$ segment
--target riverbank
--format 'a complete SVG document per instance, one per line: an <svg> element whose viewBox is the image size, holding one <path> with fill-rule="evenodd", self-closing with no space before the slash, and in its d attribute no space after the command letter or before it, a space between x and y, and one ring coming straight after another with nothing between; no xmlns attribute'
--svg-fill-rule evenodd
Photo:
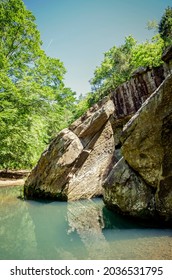
<svg viewBox="0 0 172 280"><path fill-rule="evenodd" d="M30 172L29 170L10 170L6 172L7 171L0 170L0 188L7 187L20 186L24 185L26 179Z"/></svg>
<svg viewBox="0 0 172 280"><path fill-rule="evenodd" d="M24 185L25 181L25 179L10 179L12 180L4 179L0 178L0 188L6 187L10 187L15 186L13 187L17 186L21 186Z"/></svg>

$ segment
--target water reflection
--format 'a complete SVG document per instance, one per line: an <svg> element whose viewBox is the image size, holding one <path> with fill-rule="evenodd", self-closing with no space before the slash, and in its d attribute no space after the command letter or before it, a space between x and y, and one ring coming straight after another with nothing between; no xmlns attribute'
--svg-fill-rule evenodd
<svg viewBox="0 0 172 280"><path fill-rule="evenodd" d="M105 208L102 201L98 199L87 201L67 202L53 202L49 203L34 201L22 201L16 198L21 189L17 188L0 189L0 259L172 259L172 229L148 228L127 220L118 215L115 215Z"/></svg>
<svg viewBox="0 0 172 280"><path fill-rule="evenodd" d="M35 234L37 242L37 249L39 253L41 259L77 259L79 252L77 251L77 247L81 247L82 243L79 237L76 233L69 235L68 232L67 209L67 203L63 202L43 203L31 201L28 204L28 210L33 222L35 226Z"/></svg>
<svg viewBox="0 0 172 280"><path fill-rule="evenodd" d="M84 245L89 260L90 259L104 259L105 255L107 259L109 255L109 245L104 236L102 230L104 227L104 222L102 210L102 203L97 201L89 200L91 201L80 201L68 203L67 208L67 216L68 220L69 228L68 232L71 233L76 231Z"/></svg>
<svg viewBox="0 0 172 280"><path fill-rule="evenodd" d="M37 245L36 238L34 232L34 225L32 220L28 212L27 204L24 203L20 200L16 198L20 192L19 188L10 189L12 188L8 188L6 189L0 189L0 259L23 259L32 258L33 254L37 251Z"/></svg>

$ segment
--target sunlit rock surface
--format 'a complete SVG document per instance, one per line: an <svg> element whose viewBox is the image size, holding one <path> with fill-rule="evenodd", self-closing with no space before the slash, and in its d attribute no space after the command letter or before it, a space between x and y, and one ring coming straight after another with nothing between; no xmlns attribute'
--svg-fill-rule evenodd
<svg viewBox="0 0 172 280"><path fill-rule="evenodd" d="M160 88L151 95L146 101L140 109L130 120L124 127L122 139L123 144L122 147L122 151L125 158L131 167L139 173L150 186L157 187L162 176L163 171L162 171L164 163L167 170L167 165L169 164L170 158L172 159L171 147L172 127L172 75L166 79L166 80L160 87Z"/></svg>
<svg viewBox="0 0 172 280"><path fill-rule="evenodd" d="M26 182L24 191L26 198L48 198L62 200L75 200L83 198L89 198L103 194L102 183L109 169L121 158L120 143L120 138L123 126L137 110L148 96L157 88L164 78L164 72L163 67L152 69L139 69L130 81L117 88L114 92L112 92L110 98L106 97L87 111L84 115L77 120L67 129L62 130L50 144L46 151L42 155L38 163L31 173Z"/></svg>
<svg viewBox="0 0 172 280"><path fill-rule="evenodd" d="M102 187L103 175L112 159L114 148L114 143L113 132L109 120L109 118L114 111L114 106L112 101L106 98L91 109L83 116L72 124L69 129L63 129L50 144L47 150L42 155L36 167L32 171L25 184L25 197L30 198L47 198L63 200L74 200L93 197L102 195Z"/></svg>
<svg viewBox="0 0 172 280"><path fill-rule="evenodd" d="M161 85L145 102L137 112L124 127L121 139L122 145L122 153L127 163L125 166L119 162L114 166L104 184L105 188L105 193L104 198L105 202L109 207L118 208L124 213L139 216L141 211L145 218L150 211L150 214L165 221L172 222L172 137L172 75L169 75ZM132 168L133 175L129 174L129 167ZM140 188L139 177L142 183ZM137 206L132 202L133 200L136 202Z"/></svg>

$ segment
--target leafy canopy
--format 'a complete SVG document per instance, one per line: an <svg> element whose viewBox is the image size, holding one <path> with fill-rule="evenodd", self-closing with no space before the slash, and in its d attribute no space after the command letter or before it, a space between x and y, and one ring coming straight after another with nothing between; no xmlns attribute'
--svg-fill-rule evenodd
<svg viewBox="0 0 172 280"><path fill-rule="evenodd" d="M170 45L171 43L172 45L172 7L167 7L167 8L164 13L160 21L159 26L159 33L161 37L165 42L166 46Z"/></svg>
<svg viewBox="0 0 172 280"><path fill-rule="evenodd" d="M148 40L144 43L138 44L136 40L131 36L126 37L124 44L118 47L114 46L109 51L104 54L104 59L99 67L96 68L94 75L90 82L92 86L92 94L89 99L88 102L90 106L99 100L104 96L110 93L111 91L124 82L130 79L132 74L137 68L142 66L145 67L149 66L154 67L159 66L162 62L161 57L164 46L164 42L158 33L150 41Z"/></svg>
<svg viewBox="0 0 172 280"><path fill-rule="evenodd" d="M75 100L75 94L70 88L65 88L63 80L66 71L62 62L58 59L48 57L41 48L41 43L40 34L35 23L35 18L32 13L28 11L21 0L0 0L0 95L0 168L19 168L30 167L34 165L45 146L55 134L72 120Z"/></svg>
<svg viewBox="0 0 172 280"><path fill-rule="evenodd" d="M92 92L87 97L87 103L89 107L99 100L104 96L108 94L119 85L131 78L132 73L139 67L157 67L163 63L161 59L164 48L172 43L172 7L168 7L165 11L159 23L155 20L147 22L147 29L154 29L155 34L152 39L142 43L138 44L138 42L131 36L126 37L123 45L118 47L114 46L108 51L104 55L104 59L99 67L95 69L93 78L89 81L92 87Z"/></svg>
<svg viewBox="0 0 172 280"><path fill-rule="evenodd" d="M114 46L108 51L104 54L104 59L100 66L96 68L95 73L94 71L94 76L90 81L90 82L92 86L93 93L93 97L90 101L90 105L91 105L96 102L102 97L107 94L113 89L117 87L120 84L126 81L130 76L132 70L132 66L130 63L132 52L132 50L136 44L136 43L135 39L131 36L127 36L125 40L124 44L119 47Z"/></svg>

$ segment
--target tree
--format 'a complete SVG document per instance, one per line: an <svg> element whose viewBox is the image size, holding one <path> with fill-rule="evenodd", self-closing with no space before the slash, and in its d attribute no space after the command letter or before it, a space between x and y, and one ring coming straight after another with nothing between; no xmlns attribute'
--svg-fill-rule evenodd
<svg viewBox="0 0 172 280"><path fill-rule="evenodd" d="M166 47L167 46L171 44L172 42L172 7L167 7L167 8L164 13L160 21L159 26L159 33L161 37L165 42Z"/></svg>
<svg viewBox="0 0 172 280"><path fill-rule="evenodd" d="M150 19L147 23L147 29L150 30L155 30L153 31L157 33L158 29L158 22L155 20L151 20L150 22Z"/></svg>
<svg viewBox="0 0 172 280"><path fill-rule="evenodd" d="M94 77L92 78L90 82L92 86L92 94L88 97L88 101L89 107L99 100L104 96L108 94L118 86L123 83L130 79L133 72L138 68L142 66L145 67L149 66L154 67L158 66L163 63L161 59L162 54L164 47L164 41L158 33L151 40L147 40L143 44L138 44L136 40L131 36L126 37L124 44L118 47L114 46L109 51L105 53L103 62L101 63L100 67L97 67L94 73Z"/></svg>
<svg viewBox="0 0 172 280"><path fill-rule="evenodd" d="M164 62L161 59L162 54L164 46L164 42L162 38L158 34L154 36L151 41L146 40L146 42L141 44L137 44L133 49L130 63L131 63L133 69L136 69L140 67L141 66L145 67L149 66L150 67L154 67L158 66Z"/></svg>
<svg viewBox="0 0 172 280"><path fill-rule="evenodd" d="M1 0L0 5L0 35L1 41L0 46L2 59L4 66L8 67L8 75L13 77L14 81L21 76L22 72L26 71L29 67L29 63L33 62L35 58L37 58L41 49L40 50L41 43L39 31L37 30L35 22L35 18L30 11L27 10L21 0Z"/></svg>
<svg viewBox="0 0 172 280"><path fill-rule="evenodd" d="M41 44L40 35L35 23L35 18L30 11L27 10L21 0L0 0L0 82L1 87L0 90L0 167L8 167L15 168L32 167L36 162L44 147L55 134L59 130L68 124L71 120L72 105L75 101L75 93L70 89L65 87L63 80L66 71L62 62L58 59L48 57L41 48Z"/></svg>
<svg viewBox="0 0 172 280"><path fill-rule="evenodd" d="M136 44L136 43L135 39L131 36L127 36L125 40L124 44L119 47L114 46L108 51L104 54L104 59L100 66L96 68L93 79L91 79L90 84L91 82L93 93L92 97L90 100L90 105L91 105L96 102L105 95L106 95L110 92L109 91L115 88L122 83L129 79L130 76L132 71L132 66L130 63L131 56L132 54L132 50Z"/></svg>
<svg viewBox="0 0 172 280"><path fill-rule="evenodd" d="M83 115L89 108L90 107L89 104L89 100L91 97L91 93L88 93L84 96L81 94L76 102L74 115L74 119L76 119Z"/></svg>

